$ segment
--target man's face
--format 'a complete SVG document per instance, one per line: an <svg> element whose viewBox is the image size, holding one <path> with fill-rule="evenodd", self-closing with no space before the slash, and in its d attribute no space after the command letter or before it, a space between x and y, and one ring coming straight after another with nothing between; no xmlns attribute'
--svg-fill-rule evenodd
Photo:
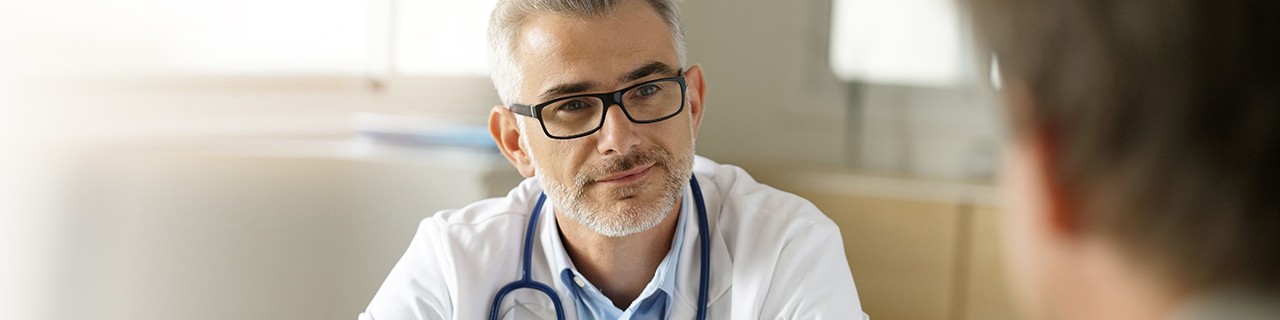
<svg viewBox="0 0 1280 320"><path fill-rule="evenodd" d="M684 110L674 117L657 123L639 124L631 122L617 105L608 106L602 128L593 134L568 140L553 139L545 135L537 119L527 118L523 122L521 141L532 160L530 165L559 212L606 236L624 236L652 228L672 211L691 172L695 136L702 102L687 98ZM522 82L514 99L517 103L532 105L560 97L578 94L610 92L655 79L676 76L680 68L670 31L656 11L642 1L631 1L620 6L605 17L586 19L545 13L532 15L522 25L514 51ZM686 76L692 92L701 83L701 71L694 66Z"/></svg>

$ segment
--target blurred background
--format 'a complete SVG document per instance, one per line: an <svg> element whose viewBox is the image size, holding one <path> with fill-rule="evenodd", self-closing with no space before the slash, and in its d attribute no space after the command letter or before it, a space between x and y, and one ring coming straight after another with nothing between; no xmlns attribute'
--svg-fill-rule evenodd
<svg viewBox="0 0 1280 320"><path fill-rule="evenodd" d="M491 144L484 124L489 108L499 102L488 77L484 32L494 0L223 0L26 1L0 0L0 260L0 308L4 319L353 319L364 307L408 244L419 220L437 211L504 194L521 179ZM950 0L685 0L682 4L689 60L705 67L710 94L697 152L720 162L742 166L763 182L810 199L839 224L865 310L875 319L1013 319L1001 276L992 181L1001 138L998 108L992 106L989 58L973 47L964 13Z"/></svg>

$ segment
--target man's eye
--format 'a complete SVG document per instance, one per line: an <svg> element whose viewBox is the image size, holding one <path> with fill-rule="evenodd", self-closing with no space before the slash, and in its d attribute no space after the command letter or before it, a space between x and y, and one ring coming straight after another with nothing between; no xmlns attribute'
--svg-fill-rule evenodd
<svg viewBox="0 0 1280 320"><path fill-rule="evenodd" d="M661 91L661 87L657 85L653 84L648 84L635 89L636 94L642 97L647 97L655 95L660 91Z"/></svg>
<svg viewBox="0 0 1280 320"><path fill-rule="evenodd" d="M555 111L566 112L570 112L583 110L588 108L589 104L581 100L572 100L564 102L557 107Z"/></svg>

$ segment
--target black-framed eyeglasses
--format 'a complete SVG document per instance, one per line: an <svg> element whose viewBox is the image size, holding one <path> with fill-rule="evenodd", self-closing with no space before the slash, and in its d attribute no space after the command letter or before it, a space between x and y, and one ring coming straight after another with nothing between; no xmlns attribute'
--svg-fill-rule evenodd
<svg viewBox="0 0 1280 320"><path fill-rule="evenodd" d="M514 113L538 119L546 136L556 139L572 139L592 134L602 128L609 106L617 104L631 122L639 124L656 123L673 117L682 112L685 102L686 81L683 75L653 80L631 86L614 92L576 95L558 98L531 106L520 104L512 104L509 108Z"/></svg>

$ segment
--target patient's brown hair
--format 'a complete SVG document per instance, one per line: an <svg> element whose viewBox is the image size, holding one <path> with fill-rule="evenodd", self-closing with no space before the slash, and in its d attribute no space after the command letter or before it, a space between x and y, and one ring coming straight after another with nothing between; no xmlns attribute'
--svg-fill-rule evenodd
<svg viewBox="0 0 1280 320"><path fill-rule="evenodd" d="M1088 234L1112 240L1139 263L1155 269L1175 285L1191 289L1222 285L1240 285L1273 291L1280 287L1280 4L1272 0L967 0L979 37L997 55L1003 76L1024 85L1033 104L1030 110L1011 111L1015 131L1025 135L1030 129L1049 137L1055 156L1051 172L1073 198L1081 216L1078 226Z"/></svg>

